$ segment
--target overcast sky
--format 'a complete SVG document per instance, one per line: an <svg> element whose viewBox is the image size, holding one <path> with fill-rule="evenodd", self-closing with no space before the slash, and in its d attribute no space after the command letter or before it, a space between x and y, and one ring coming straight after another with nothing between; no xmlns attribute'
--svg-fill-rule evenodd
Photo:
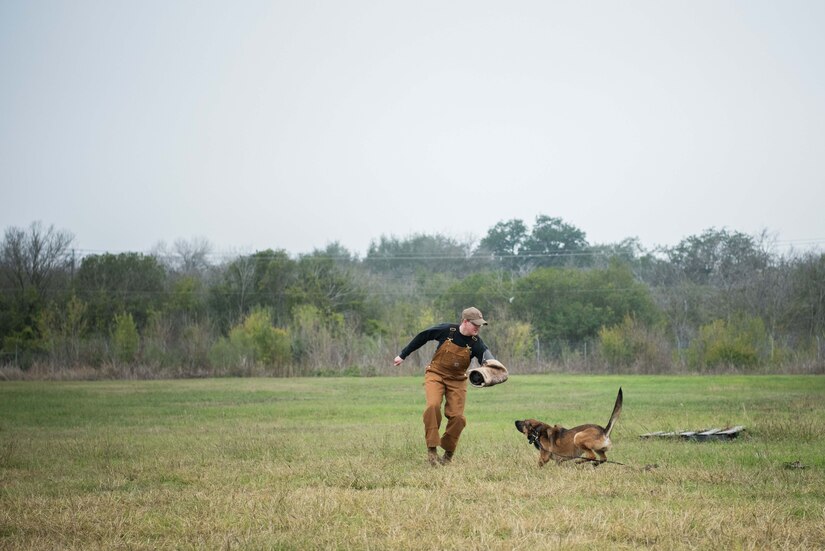
<svg viewBox="0 0 825 551"><path fill-rule="evenodd" d="M784 245L825 248L825 1L562 1L226 1L2 0L0 14L0 227L25 227L35 220L75 234L75 247L88 252L147 252L160 242L206 238L217 252L285 249L293 254L310 252L334 241L361 255L379 237L439 233L460 239L481 238L497 222L518 218L529 225L541 214L558 217L584 231L590 243L610 243L637 236L645 247L673 245L712 226L754 234L767 229Z"/></svg>

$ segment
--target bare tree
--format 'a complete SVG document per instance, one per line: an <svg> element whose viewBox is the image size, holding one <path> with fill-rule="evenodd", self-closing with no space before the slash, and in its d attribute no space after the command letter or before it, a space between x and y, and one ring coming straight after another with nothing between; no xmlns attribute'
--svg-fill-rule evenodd
<svg viewBox="0 0 825 551"><path fill-rule="evenodd" d="M200 237L189 240L179 239L174 242L173 249L179 261L178 271L188 275L192 275L204 272L209 268L208 256L212 251L212 246L206 238Z"/></svg>
<svg viewBox="0 0 825 551"><path fill-rule="evenodd" d="M171 271L184 275L199 275L207 272L210 267L208 258L212 251L212 245L206 238L198 237L190 240L179 239L174 242L170 251L166 243L162 241L156 244L150 253L160 260L165 267Z"/></svg>
<svg viewBox="0 0 825 551"><path fill-rule="evenodd" d="M74 259L70 247L75 237L70 232L56 231L52 225L45 229L39 221L31 224L28 229L13 227L6 229L0 253L0 264L3 274L16 294L23 296L31 289L40 297L48 292L56 276L67 268Z"/></svg>
<svg viewBox="0 0 825 551"><path fill-rule="evenodd" d="M227 268L225 272L226 282L228 286L230 294L238 309L239 319L242 319L249 307L250 298L255 290L255 260L253 256L242 256L237 257Z"/></svg>

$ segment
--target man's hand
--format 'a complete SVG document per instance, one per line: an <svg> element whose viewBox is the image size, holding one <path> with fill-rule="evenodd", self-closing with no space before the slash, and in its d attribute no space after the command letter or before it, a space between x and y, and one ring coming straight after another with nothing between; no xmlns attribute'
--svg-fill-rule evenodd
<svg viewBox="0 0 825 551"><path fill-rule="evenodd" d="M395 367L399 365L404 361L400 356L396 356L393 361Z"/></svg>

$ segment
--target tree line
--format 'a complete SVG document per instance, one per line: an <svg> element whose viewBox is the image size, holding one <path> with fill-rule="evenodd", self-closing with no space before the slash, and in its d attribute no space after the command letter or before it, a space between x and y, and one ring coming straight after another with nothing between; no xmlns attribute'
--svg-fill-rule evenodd
<svg viewBox="0 0 825 551"><path fill-rule="evenodd" d="M5 376L160 377L243 375L372 375L410 372L409 365L421 367L432 352L426 346L401 368L393 368L390 361L415 333L434 323L457 320L463 307L475 304L492 324L481 334L496 356L517 372L575 371L584 372L824 372L825 343L825 255L815 252L778 254L765 233L754 235L713 227L671 246L645 250L635 238L611 244L590 244L584 231L558 218L540 214L531 225L517 219L495 223L478 242L437 234L418 234L406 237L380 236L360 258L337 242L297 257L277 248L215 260L208 241L181 240L148 253L77 254L72 233L36 222L25 228L6 228L0 254L0 365Z"/></svg>

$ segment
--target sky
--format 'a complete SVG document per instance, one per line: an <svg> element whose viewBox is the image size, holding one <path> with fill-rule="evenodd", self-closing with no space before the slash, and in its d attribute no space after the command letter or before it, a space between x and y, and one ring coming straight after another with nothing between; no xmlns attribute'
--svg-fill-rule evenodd
<svg viewBox="0 0 825 551"><path fill-rule="evenodd" d="M482 239L496 223L519 218L530 227L538 215L558 217L582 230L593 245L637 238L644 247L670 246L713 227L753 234L768 232L779 246L825 249L825 2L818 0L550 1L238 1L2 0L0 8L0 228L27 227L34 221L74 234L80 252L147 252L163 242L206 240L215 252L247 253L272 248L302 255L336 242L360 256L379 238L439 234L463 241Z"/></svg>

